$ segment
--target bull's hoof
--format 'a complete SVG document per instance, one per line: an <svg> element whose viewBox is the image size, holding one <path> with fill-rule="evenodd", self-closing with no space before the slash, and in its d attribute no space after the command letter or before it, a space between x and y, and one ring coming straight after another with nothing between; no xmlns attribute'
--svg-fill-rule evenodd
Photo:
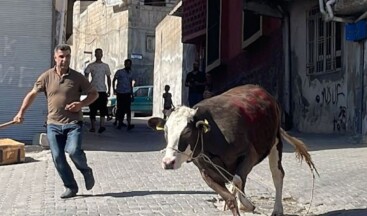
<svg viewBox="0 0 367 216"><path fill-rule="evenodd" d="M255 206L252 206L252 208L250 207L251 208L245 207L245 206L241 204L240 206L240 210L246 212L254 212L256 208Z"/></svg>
<svg viewBox="0 0 367 216"><path fill-rule="evenodd" d="M238 208L236 204L236 200L234 199L235 200L229 199L231 200L227 200L226 203L226 204L231 211L233 215L234 216L240 216L240 214Z"/></svg>
<svg viewBox="0 0 367 216"><path fill-rule="evenodd" d="M245 197L241 194L239 196L239 202L238 202L240 210L247 212L252 212L254 211L256 207Z"/></svg>

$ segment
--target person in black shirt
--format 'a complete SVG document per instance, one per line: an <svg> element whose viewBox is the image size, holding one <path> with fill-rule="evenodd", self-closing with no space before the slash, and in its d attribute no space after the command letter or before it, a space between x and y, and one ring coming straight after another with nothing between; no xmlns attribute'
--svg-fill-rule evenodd
<svg viewBox="0 0 367 216"><path fill-rule="evenodd" d="M171 112L175 107L173 104L172 98L172 94L169 92L170 88L170 86L169 85L165 85L165 91L162 96L163 98L163 104L164 110L163 108L164 119L165 119L169 116Z"/></svg>
<svg viewBox="0 0 367 216"><path fill-rule="evenodd" d="M203 95L205 88L206 81L206 77L204 72L199 71L199 64L198 62L194 62L193 67L193 71L189 72L186 77L185 86L189 88L189 92L188 96L189 106L192 107L203 99Z"/></svg>

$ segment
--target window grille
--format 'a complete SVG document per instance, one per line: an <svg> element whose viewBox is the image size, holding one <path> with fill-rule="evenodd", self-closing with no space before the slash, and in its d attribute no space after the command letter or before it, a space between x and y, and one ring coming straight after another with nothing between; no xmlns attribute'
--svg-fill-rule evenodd
<svg viewBox="0 0 367 216"><path fill-rule="evenodd" d="M335 22L325 22L323 19L318 7L316 7L307 12L307 66L307 75L316 75L336 72L340 70L342 66L342 30L341 23Z"/></svg>

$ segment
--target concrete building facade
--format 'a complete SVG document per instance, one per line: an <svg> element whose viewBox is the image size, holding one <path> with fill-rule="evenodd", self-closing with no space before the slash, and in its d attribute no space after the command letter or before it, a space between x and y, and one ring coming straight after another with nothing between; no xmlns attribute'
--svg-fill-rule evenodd
<svg viewBox="0 0 367 216"><path fill-rule="evenodd" d="M137 0L121 1L120 4L112 5L107 4L107 1L98 0L94 2L76 2L74 5L72 41L68 42L73 45L72 60L72 67L79 71L83 71L88 63L94 61L94 51L97 47L103 49L104 53L103 61L109 64L112 74L118 69L123 67L124 60L128 58L132 59L133 64L132 68L137 77L137 81L136 85L147 85L153 83L153 70L155 46L155 27L169 12L172 9L174 1L164 1L158 5L154 5L149 1L141 1Z"/></svg>

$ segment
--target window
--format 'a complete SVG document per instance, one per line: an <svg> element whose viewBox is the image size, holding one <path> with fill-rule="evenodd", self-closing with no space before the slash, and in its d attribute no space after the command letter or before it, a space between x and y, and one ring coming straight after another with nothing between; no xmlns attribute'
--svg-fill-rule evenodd
<svg viewBox="0 0 367 216"><path fill-rule="evenodd" d="M221 21L221 0L207 0L207 18L206 51L206 58L207 56L206 62L207 66L205 71L209 71L220 65L220 51L221 37L220 33Z"/></svg>
<svg viewBox="0 0 367 216"><path fill-rule="evenodd" d="M144 0L144 5L157 6L166 6L166 4L165 0Z"/></svg>
<svg viewBox="0 0 367 216"><path fill-rule="evenodd" d="M242 25L243 23L242 30L242 48L246 48L247 47L261 37L263 33L262 32L262 24L263 20L261 15L256 14L252 11L244 10L243 13L243 18Z"/></svg>
<svg viewBox="0 0 367 216"><path fill-rule="evenodd" d="M147 97L148 95L149 89L147 88L139 88L134 94L135 97Z"/></svg>
<svg viewBox="0 0 367 216"><path fill-rule="evenodd" d="M155 36L151 35L147 35L146 38L146 51L149 52L154 52L155 50Z"/></svg>
<svg viewBox="0 0 367 216"><path fill-rule="evenodd" d="M325 22L323 19L318 7L315 7L308 12L307 17L307 66L307 75L315 75L328 73L335 72L340 70L342 66L342 37L342 28L341 23L335 22Z"/></svg>

